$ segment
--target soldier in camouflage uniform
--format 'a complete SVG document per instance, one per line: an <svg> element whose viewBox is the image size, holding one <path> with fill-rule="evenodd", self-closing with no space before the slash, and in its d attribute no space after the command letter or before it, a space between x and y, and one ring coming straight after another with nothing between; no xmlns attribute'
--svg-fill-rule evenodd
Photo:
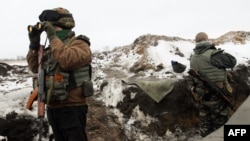
<svg viewBox="0 0 250 141"><path fill-rule="evenodd" d="M194 53L191 57L190 64L190 68L204 76L210 80L229 97L233 94L233 90L230 84L228 79L227 68L233 68L236 64L236 58L220 49L216 49L215 45L209 42L207 34L203 32L199 32L195 37L196 45L194 49ZM200 132L202 137L206 136L226 123L231 115L231 110L229 104L219 96L216 92L211 90L207 88L197 79L193 78L192 87L192 93L199 96L199 106L200 112L199 110L201 120L200 127Z"/></svg>

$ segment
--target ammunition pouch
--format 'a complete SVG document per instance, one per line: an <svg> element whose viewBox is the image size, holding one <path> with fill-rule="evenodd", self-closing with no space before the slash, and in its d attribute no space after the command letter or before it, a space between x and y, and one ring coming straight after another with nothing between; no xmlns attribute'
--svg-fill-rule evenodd
<svg viewBox="0 0 250 141"><path fill-rule="evenodd" d="M46 79L47 98L47 103L49 103L55 101L62 101L66 99L68 95L68 92L66 90L68 83L68 79L69 75L68 73L64 73L60 72L60 74L56 74L53 76L47 76Z"/></svg>
<svg viewBox="0 0 250 141"><path fill-rule="evenodd" d="M233 93L233 89L230 83L226 82L225 85L227 91L231 94Z"/></svg>
<svg viewBox="0 0 250 141"><path fill-rule="evenodd" d="M83 92L83 96L86 97L92 96L94 93L93 82L90 80L86 81L84 81L82 85Z"/></svg>
<svg viewBox="0 0 250 141"><path fill-rule="evenodd" d="M228 81L224 81L226 82L215 82L216 86L217 86L225 92L227 96L231 96L233 93L233 89Z"/></svg>

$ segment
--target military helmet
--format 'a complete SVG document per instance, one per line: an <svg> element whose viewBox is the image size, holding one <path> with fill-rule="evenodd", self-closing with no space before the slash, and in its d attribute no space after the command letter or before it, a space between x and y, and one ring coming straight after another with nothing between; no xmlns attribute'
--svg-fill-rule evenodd
<svg viewBox="0 0 250 141"><path fill-rule="evenodd" d="M196 42L207 41L208 39L208 35L204 32L200 32L196 34L195 39Z"/></svg>
<svg viewBox="0 0 250 141"><path fill-rule="evenodd" d="M68 29L73 29L71 28L75 27L75 23L74 19L72 15L67 9L60 7L56 8L55 8L51 10L44 10L39 16L39 18L41 22L48 21L52 23L52 25L60 26L60 27Z"/></svg>
<svg viewBox="0 0 250 141"><path fill-rule="evenodd" d="M171 62L172 68L175 73L181 73L185 71L186 67L186 65L182 64L177 61L171 60Z"/></svg>

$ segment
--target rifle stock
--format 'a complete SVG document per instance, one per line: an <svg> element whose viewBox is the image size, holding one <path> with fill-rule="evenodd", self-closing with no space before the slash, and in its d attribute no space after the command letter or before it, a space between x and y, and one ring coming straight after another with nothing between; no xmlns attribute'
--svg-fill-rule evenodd
<svg viewBox="0 0 250 141"><path fill-rule="evenodd" d="M38 87L36 87L32 92L32 93L29 98L26 104L26 109L31 110L32 108L33 102L37 99L38 95Z"/></svg>
<svg viewBox="0 0 250 141"><path fill-rule="evenodd" d="M194 77L196 78L203 83L203 85L209 89L213 90L217 92L216 94L219 94L219 97L228 104L229 104L230 108L233 108L231 109L235 110L234 106L228 98L227 98L225 93L223 92L225 91L223 91L209 79L205 77L203 77L195 71L193 69L189 69L188 74L189 74Z"/></svg>

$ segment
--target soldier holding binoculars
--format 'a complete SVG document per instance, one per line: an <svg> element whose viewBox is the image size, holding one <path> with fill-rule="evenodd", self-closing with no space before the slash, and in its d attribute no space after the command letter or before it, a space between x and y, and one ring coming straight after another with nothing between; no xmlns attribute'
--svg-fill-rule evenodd
<svg viewBox="0 0 250 141"><path fill-rule="evenodd" d="M30 41L29 48L27 55L27 60L29 68L33 73L38 73L39 64L38 62L39 58L40 38L42 32L45 31L49 42L48 46L45 45L44 52L42 57L43 63L43 76L38 75L38 77L42 77L45 81L42 85L38 83L38 86L44 86L45 100L47 107L47 115L49 123L52 128L55 140L56 141L87 141L87 136L85 131L86 123L86 117L88 110L87 97L93 95L93 85L91 82L91 69L92 53L90 47L90 42L88 37L83 35L75 36L75 32L71 30L75 26L75 22L71 13L66 9L60 7L49 10L44 10L39 17L40 21L36 25L28 26L28 36Z"/></svg>

